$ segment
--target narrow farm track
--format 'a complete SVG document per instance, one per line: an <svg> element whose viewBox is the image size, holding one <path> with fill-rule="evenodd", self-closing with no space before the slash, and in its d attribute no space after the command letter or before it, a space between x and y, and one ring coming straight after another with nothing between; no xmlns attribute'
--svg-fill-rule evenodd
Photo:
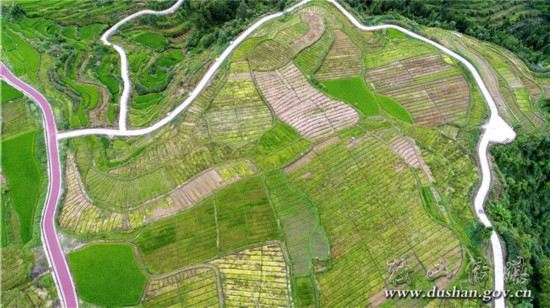
<svg viewBox="0 0 550 308"><path fill-rule="evenodd" d="M90 135L102 135L126 137L144 135L163 127L189 106L191 103L206 86L208 82L222 63L243 40L264 23L295 9L311 1L305 0L284 11L265 16L251 26L232 42L216 60L195 88L179 106L165 117L150 127L133 130L126 129L127 103L130 95L131 87L128 68L128 62L124 49L109 42L108 38L123 24L139 16L148 14L161 15L172 13L178 8L184 0L179 0L174 6L164 11L157 12L149 10L140 11L123 19L105 33L101 38L104 44L111 46L116 49L121 57L121 74L124 81L124 87L120 101L119 129L109 128L98 128L67 131L58 133L51 108L45 98L36 90L17 78L1 63L0 70L1 77L11 85L23 92L38 104L44 114L44 124L48 154L48 162L49 178L48 191L41 224L43 242L50 264L53 268L53 274L63 307L77 307L78 303L72 278L66 261L60 247L55 231L55 212L61 190L61 171L57 140ZM472 74L489 106L490 112L490 118L483 127L483 133L478 148L479 161L482 173L482 182L476 194L474 205L478 218L487 226L491 226L490 220L484 212L483 207L491 184L491 174L487 154L487 150L490 143L507 143L515 138L515 132L499 115L495 103L483 81L473 65L456 53L443 46L413 32L395 25L381 25L368 27L361 24L335 0L327 0L340 10L355 26L364 31L371 31L391 28L396 29L414 38L436 47L446 54L463 63ZM497 233L493 232L491 238L494 266L494 290L504 290L504 260L501 244ZM504 298L495 299L495 307L504 307Z"/></svg>

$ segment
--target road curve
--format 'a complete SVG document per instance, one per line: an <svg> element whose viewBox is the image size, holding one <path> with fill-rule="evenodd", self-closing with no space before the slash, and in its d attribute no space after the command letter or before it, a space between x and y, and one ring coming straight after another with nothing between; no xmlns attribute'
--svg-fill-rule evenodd
<svg viewBox="0 0 550 308"><path fill-rule="evenodd" d="M129 76L128 63L128 59L123 48L120 46L112 43L108 40L111 35L118 30L118 28L127 22L140 16L147 15L164 15L173 13L180 7L184 0L178 0L174 5L167 9L162 11L144 10L140 11L128 16L117 23L109 29L102 35L101 40L106 46L111 46L119 53L121 60L121 74L123 81L123 91L120 98L119 103L120 108L119 113L119 128L122 132L127 130L126 125L127 105L131 91L131 84Z"/></svg>
<svg viewBox="0 0 550 308"><path fill-rule="evenodd" d="M65 307L79 307L73 280L66 260L56 234L55 220L56 208L61 192L61 169L59 153L58 151L57 130L53 113L49 104L45 98L36 90L12 74L1 61L0 63L0 78L23 93L32 100L36 102L42 111L43 115L44 137L47 150L48 166L48 188L44 207L43 207L41 223L41 232L42 242L50 267L53 268L52 274L58 291L62 306Z"/></svg>
<svg viewBox="0 0 550 308"><path fill-rule="evenodd" d="M508 143L512 141L516 135L512 128L500 117L495 103L480 75L471 63L453 51L431 40L404 28L394 25L365 26L359 23L355 17L346 10L335 0L327 0L337 7L355 26L362 30L369 31L391 28L396 29L414 38L436 47L448 55L456 59L466 66L473 76L489 106L490 112L490 116L488 121L483 127L484 130L477 148L478 152L479 162L482 173L481 177L482 181L477 191L474 201L474 208L479 220L487 227L493 226L484 211L484 204L490 188L491 180L491 171L489 167L487 152L490 143ZM493 255L494 277L494 290L505 291L504 274L504 258L501 244L497 233L494 230L491 236L491 243ZM501 308L505 308L505 301L503 297L499 297L494 301L495 307Z"/></svg>
<svg viewBox="0 0 550 308"><path fill-rule="evenodd" d="M96 128L72 130L58 133L58 139L62 139L92 135L101 135L127 137L136 136L140 136L154 131L167 124L190 105L192 102L205 87L222 63L239 44L251 34L255 30L264 23L270 20L281 16L286 13L294 10L298 7L312 1L310 0L304 0L286 10L269 15L262 18L251 26L237 37L224 51L209 68L204 76L195 88L184 101L164 118L151 126L146 128L131 130L125 130L110 128ZM128 70L121 70L124 79L129 81ZM120 54L125 56L123 49ZM120 26L122 21L116 24ZM125 86L125 90L129 87ZM125 119L123 122L126 123Z"/></svg>

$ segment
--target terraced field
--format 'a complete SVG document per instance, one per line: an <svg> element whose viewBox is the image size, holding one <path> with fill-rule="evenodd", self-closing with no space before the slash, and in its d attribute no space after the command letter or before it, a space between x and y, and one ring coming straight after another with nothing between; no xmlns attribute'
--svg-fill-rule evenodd
<svg viewBox="0 0 550 308"><path fill-rule="evenodd" d="M319 209L321 221L330 239L335 239L331 244L332 267L330 271L317 275L320 286L321 304L331 306L336 304L353 305L366 302L376 302L378 292L388 283L385 264L396 258L403 258L415 271L415 288L430 289L433 282L421 279L422 273L439 265L446 267L453 273L457 273L462 261L461 250L458 240L451 231L428 219L421 219L425 214L421 200L416 192L416 181L412 172L405 169L400 171L393 168L400 163L398 157L389 153L385 144L372 137L367 137L348 148L340 141L315 153L306 164L290 172L290 180L310 195ZM399 178L399 185L388 182L388 178ZM353 281L369 281L370 283L350 283L349 277L353 277Z"/></svg>
<svg viewBox="0 0 550 308"><path fill-rule="evenodd" d="M217 300L220 295L217 286L218 277L214 269L203 265L176 273L163 278L159 278L150 280L146 289L143 301L144 307L169 307L177 305L192 306L218 307L223 305Z"/></svg>
<svg viewBox="0 0 550 308"><path fill-rule="evenodd" d="M287 266L286 265L281 245L279 243L275 243L248 249L224 256L210 262L220 270L224 292L224 304L228 307L259 306L279 306L283 307L291 305Z"/></svg>
<svg viewBox="0 0 550 308"><path fill-rule="evenodd" d="M321 93L309 84L306 79L297 67L293 64L289 64L273 72L257 72L253 75L257 79L258 86L263 95L274 110L276 115L295 129L306 138L312 140L318 140L331 135L340 130L350 126L357 122L358 116L355 110L341 102L333 100Z"/></svg>
<svg viewBox="0 0 550 308"><path fill-rule="evenodd" d="M419 125L433 126L439 123L446 122L462 123L465 117L470 102L468 85L458 69L448 62L452 63L450 58L436 54L427 54L422 56L418 56L397 61L383 66L367 69L366 82L372 86L375 91L392 98L405 107L411 114L415 123Z"/></svg>
<svg viewBox="0 0 550 308"><path fill-rule="evenodd" d="M488 258L488 243L475 234L475 220L470 197L479 180L474 148L488 111L477 86L458 64L434 48L393 29L361 33L328 2L315 1L262 25L237 47L187 109L158 131L132 138L89 136L64 141L64 197L57 219L61 232L84 243L92 241L124 246L126 259L136 258L140 289L117 299L122 304L149 307L188 306L295 306L299 307L463 305L461 301L387 300L383 290L444 288L487 289L492 285L469 285L467 267L470 257ZM121 86L119 57L109 48L100 48L97 41L108 25L94 20L108 16L113 21L135 10L117 2L103 6L89 2L76 3L76 8L91 11L90 15L63 7L61 0L42 10L31 2L21 4L28 14L16 22L3 22L3 61L8 60L16 72L41 88L55 107L60 130L84 126L116 126ZM171 16L135 19L110 38L127 50L132 87L128 123L130 127L146 127L170 112L184 99L225 46L215 42L207 46L207 37L193 37L197 26L180 11ZM517 58L502 49L445 31L426 28L422 30L469 56L476 55L493 71L494 88L503 98L498 110L507 112L506 119L534 131L545 125L536 101L548 91L548 84L532 76ZM3 137L7 139L33 129L35 121L22 115L35 112L34 107L3 84ZM103 285L103 295L93 294L94 287L79 282L79 294L86 305L114 305ZM9 250L5 261L28 276L30 253L19 262ZM407 264L410 284L397 284L391 266ZM20 276L10 273L4 277L10 286L22 281ZM218 29L228 40L242 30ZM28 302L8 294L7 301L24 305ZM80 264L80 269L90 275L90 260ZM112 268L111 258L102 252L102 260ZM64 45L52 41L61 35ZM186 49L191 40L196 40L194 48ZM153 4L138 4L141 9ZM85 248L70 254L80 255ZM44 38L44 46L35 43Z"/></svg>
<svg viewBox="0 0 550 308"><path fill-rule="evenodd" d="M317 71L315 75L319 80L326 80L356 77L362 75L362 70L361 51L354 43L345 32L338 30L334 30L334 42L320 67Z"/></svg>

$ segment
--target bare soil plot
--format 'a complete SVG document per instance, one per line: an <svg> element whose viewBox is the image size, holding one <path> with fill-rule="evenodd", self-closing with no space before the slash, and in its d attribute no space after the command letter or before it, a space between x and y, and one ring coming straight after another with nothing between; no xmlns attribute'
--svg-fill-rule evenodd
<svg viewBox="0 0 550 308"><path fill-rule="evenodd" d="M315 75L320 80L330 80L335 79L356 77L362 75L362 68L361 51L349 37L347 34L339 30L334 30L334 35L335 39L333 44L325 58L321 66Z"/></svg>
<svg viewBox="0 0 550 308"><path fill-rule="evenodd" d="M301 11L301 17L302 21L309 24L309 29L307 33L301 37L291 42L290 46L296 53L309 46L318 40L322 35L325 30L325 26L323 21L323 17L320 15L311 11Z"/></svg>
<svg viewBox="0 0 550 308"><path fill-rule="evenodd" d="M357 122L359 117L356 111L348 105L342 102L334 100L320 92L308 83L308 82L301 72L293 63L289 64L275 71L267 72L255 72L254 75L260 90L279 118L283 121L291 126L307 139L314 140L318 140L332 134L341 129L351 126Z"/></svg>
<svg viewBox="0 0 550 308"><path fill-rule="evenodd" d="M439 54L429 54L402 60L390 64L366 70L366 83L373 84L377 92L389 96L405 107L412 116L416 124L428 126L434 126L439 123L460 121L465 118L470 101L469 86L459 70L444 61Z"/></svg>

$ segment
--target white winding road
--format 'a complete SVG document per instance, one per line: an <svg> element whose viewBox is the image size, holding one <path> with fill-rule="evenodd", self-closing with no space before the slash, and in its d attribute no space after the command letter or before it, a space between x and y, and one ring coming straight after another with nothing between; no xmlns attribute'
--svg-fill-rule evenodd
<svg viewBox="0 0 550 308"><path fill-rule="evenodd" d="M156 11L146 10L135 13L125 18L104 33L101 39L104 44L111 46L118 52L121 58L121 72L124 88L119 101L120 107L119 128L92 128L58 132L54 123L52 132L48 128L52 126L45 127L47 135L54 136L57 140L90 135L102 135L126 137L143 135L155 131L168 123L189 106L192 102L205 87L215 72L236 47L255 30L264 23L291 11L311 1L307 0L302 1L287 10L266 16L260 19L235 39L216 60L196 87L182 103L165 117L150 127L131 130L126 128L127 106L131 90L128 66L128 59L123 48L109 42L109 38L120 27L125 23L137 17L148 14L159 15L169 14L175 11L180 7L184 0L178 0L172 7L163 11ZM382 29L392 28L403 32L409 36L436 47L443 52L464 64L471 73L489 106L490 112L490 118L483 127L483 132L477 149L482 175L482 181L475 197L474 206L477 216L485 226L491 226L491 223L484 211L484 202L490 189L491 175L487 154L487 150L490 143L509 143L515 138L515 132L499 115L495 103L483 81L480 75L471 63L453 51L441 45L411 31L395 25L364 26L335 0L327 0L340 10L356 27L364 31L372 31ZM491 239L494 269L494 290L504 291L504 259L501 244L497 233L493 232ZM64 286L74 286L71 275L63 275L65 268L57 268L54 261L54 275L58 288L62 286L60 294L62 305L66 307L77 307L72 298L75 291L69 293ZM53 165L51 159L55 159L54 165L60 165L59 155L48 155L49 166ZM38 91L32 89L35 93L29 93L27 88L18 87L28 96L36 100ZM61 177L59 172L52 173L50 169L50 180L61 182ZM505 307L504 298L495 299L495 307ZM54 213L57 202L45 204L45 211L51 211L52 205ZM60 251L46 246L47 253ZM56 192L48 192L58 195L62 189L59 184ZM57 147L57 142L52 141L48 145ZM63 262L59 266L63 267L67 266L62 254ZM43 239L44 245L48 246L49 242ZM61 256L53 256L50 258L58 258ZM64 296L70 296L69 301ZM42 224L43 230L46 222Z"/></svg>

